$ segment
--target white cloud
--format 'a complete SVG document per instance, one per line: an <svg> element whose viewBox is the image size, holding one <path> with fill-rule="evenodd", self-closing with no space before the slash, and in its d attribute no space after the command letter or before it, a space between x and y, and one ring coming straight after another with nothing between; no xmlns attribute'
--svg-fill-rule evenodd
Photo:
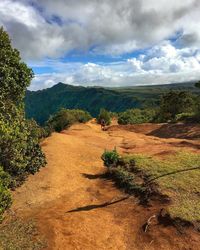
<svg viewBox="0 0 200 250"><path fill-rule="evenodd" d="M54 58L61 56L75 49L82 51L92 49L94 53L110 55L118 55L131 52L136 49L149 47L172 36L177 32L182 32L176 44L183 47L198 47L200 40L200 21L199 17L200 5L200 0L147 0L103 0L99 1L95 0L67 0L0 0L0 23L7 29L11 36L14 44L21 52L25 59L35 59L47 57Z"/></svg>
<svg viewBox="0 0 200 250"><path fill-rule="evenodd" d="M130 58L126 60L113 63L102 64L88 63L85 64L81 63L63 63L56 61L47 61L43 64L53 69L58 69L57 73L37 75L31 87L32 91L41 88L50 87L59 82L76 85L95 86L126 86L131 85L154 84L159 84L197 80L200 78L200 52L192 49L177 49L171 45L170 41L165 41L149 50L146 54L142 54L135 58ZM40 63L38 66L43 67Z"/></svg>
<svg viewBox="0 0 200 250"><path fill-rule="evenodd" d="M56 0L0 0L0 25L3 25L10 35L14 44L20 51L24 60L28 61L39 60L38 67L49 67L53 73L38 74L31 85L31 89L38 89L51 86L60 81L72 84L97 85L111 86L177 82L191 80L200 78L200 51L199 47L200 41L200 21L199 17L200 5L200 0L122 0ZM88 55L95 54L102 55L116 59L116 63L66 63L62 61L69 53L74 51ZM123 60L129 53L139 49L144 49L144 53L136 57ZM173 42L168 41L170 37L174 38ZM36 62L29 65L36 67Z"/></svg>

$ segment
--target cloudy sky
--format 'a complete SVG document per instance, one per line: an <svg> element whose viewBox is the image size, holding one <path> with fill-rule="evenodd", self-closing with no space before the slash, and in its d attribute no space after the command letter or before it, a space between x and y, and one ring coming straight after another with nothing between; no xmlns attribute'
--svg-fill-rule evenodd
<svg viewBox="0 0 200 250"><path fill-rule="evenodd" d="M0 0L0 23L10 34L14 46L20 50L23 59L35 71L35 77L29 89L35 90L50 87L59 82L76 85L117 86L128 86L152 84L161 84L194 80L200 79L200 0L194 0L69 0Z"/></svg>

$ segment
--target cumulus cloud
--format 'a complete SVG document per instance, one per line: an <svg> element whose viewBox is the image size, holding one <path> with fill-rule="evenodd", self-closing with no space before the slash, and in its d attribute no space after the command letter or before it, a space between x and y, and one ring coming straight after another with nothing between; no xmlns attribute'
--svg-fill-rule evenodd
<svg viewBox="0 0 200 250"><path fill-rule="evenodd" d="M197 80L200 78L200 50L185 48L176 49L168 40L153 47L145 54L141 54L136 58L129 58L129 59L112 63L103 64L91 63L67 63L49 60L44 63L44 65L40 64L31 65L37 67L47 67L54 69L55 73L51 74L45 74L37 75L31 87L31 90L41 89L43 88L50 87L59 82L63 82L68 84L90 86L119 86L138 85L159 84Z"/></svg>
<svg viewBox="0 0 200 250"><path fill-rule="evenodd" d="M131 52L137 49L148 47L172 36L177 32L181 32L178 42L179 46L197 46L200 40L200 32L199 28L200 22L199 16L200 6L200 0L147 0L108 0L75 0L56 0L0 0L0 24L4 25L13 39L13 43L22 53L24 59L36 59L46 57L56 58L75 49L78 50L93 50L94 53L103 54L118 55Z"/></svg>
<svg viewBox="0 0 200 250"><path fill-rule="evenodd" d="M72 84L115 86L126 85L158 83L180 82L199 78L199 70L200 54L199 50L200 34L200 21L199 17L200 5L200 0L122 0L44 0L0 0L0 25L3 25L10 35L14 46L20 50L23 58L35 68L51 68L49 72L37 74L30 89L38 89L51 86L60 81ZM116 59L116 63L67 63L63 63L69 54L74 53L87 53L91 55L111 57ZM137 57L133 57L129 54L137 50ZM145 52L138 54L142 48Z"/></svg>

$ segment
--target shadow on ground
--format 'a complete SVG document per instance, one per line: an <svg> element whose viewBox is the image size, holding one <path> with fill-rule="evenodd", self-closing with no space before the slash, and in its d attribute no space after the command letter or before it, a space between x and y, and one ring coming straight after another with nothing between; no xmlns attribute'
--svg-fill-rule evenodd
<svg viewBox="0 0 200 250"><path fill-rule="evenodd" d="M88 211L100 208L106 207L120 202L125 200L129 198L129 196L126 196L122 198L114 201L111 201L100 204L89 205L81 207L79 207L75 209L67 211L66 213L80 212L84 211Z"/></svg>

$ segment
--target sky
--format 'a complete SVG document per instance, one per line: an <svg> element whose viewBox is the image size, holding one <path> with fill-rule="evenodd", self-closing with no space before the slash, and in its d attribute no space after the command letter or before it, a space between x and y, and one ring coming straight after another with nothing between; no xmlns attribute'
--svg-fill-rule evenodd
<svg viewBox="0 0 200 250"><path fill-rule="evenodd" d="M198 80L200 79L200 0L72 0L0 0L0 26L4 27L11 37L13 46L19 50L24 61L33 69L35 76L29 88L33 90L48 88L60 82L73 85L114 87L115 86L128 86L162 84Z"/></svg>

